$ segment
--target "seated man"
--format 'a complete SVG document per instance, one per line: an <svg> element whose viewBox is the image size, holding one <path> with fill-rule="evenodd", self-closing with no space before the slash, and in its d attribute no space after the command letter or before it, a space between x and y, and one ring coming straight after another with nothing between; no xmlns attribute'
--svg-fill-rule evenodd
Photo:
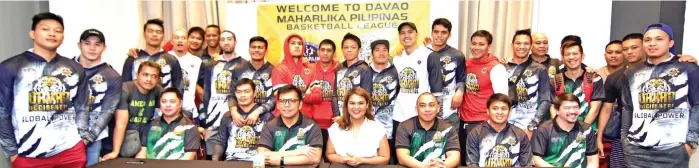
<svg viewBox="0 0 699 168"><path fill-rule="evenodd" d="M467 137L468 146L467 151L468 157L467 165L473 167L520 167L527 166L531 160L531 156L529 143L529 139L526 133L521 129L508 122L512 102L508 96L500 93L490 96L487 102L487 112L490 117L488 121L473 128L470 132Z"/></svg>
<svg viewBox="0 0 699 168"><path fill-rule="evenodd" d="M267 112L257 111L253 110L262 105L261 104L255 103L256 87L254 82L248 78L244 78L237 82L234 90L237 101L237 107L235 112L245 121L238 125L233 122L232 112L227 112L221 120L221 124L218 128L218 132L217 137L213 138L214 148L214 152L212 156L212 160L219 161L223 155L225 149L225 155L224 159L227 161L251 161L252 157L257 154L257 144L263 127L272 117L271 111Z"/></svg>
<svg viewBox="0 0 699 168"><path fill-rule="evenodd" d="M286 85L277 89L277 109L280 113L280 115L264 125L258 141L258 153L265 156L265 164L278 166L301 165L307 165L318 164L321 159L321 153L323 146L321 131L317 123L304 115L300 114L301 104L301 90L292 85Z"/></svg>
<svg viewBox="0 0 699 168"><path fill-rule="evenodd" d="M152 121L149 127L143 127L141 134L141 149L136 156L136 158L145 159L183 160L194 160L196 156L196 152L200 149L199 133L196 126L191 119L183 115L182 108L182 104L183 94L176 88L171 87L164 90L160 97L160 108L162 116Z"/></svg>
<svg viewBox="0 0 699 168"><path fill-rule="evenodd" d="M429 93L423 93L418 97L417 102L416 109L418 116L407 120L399 124L396 134L396 142L395 142L397 157L400 164L409 167L458 167L460 160L460 150L457 132L458 128L452 126L449 121L436 119L440 108L436 97Z"/></svg>
<svg viewBox="0 0 699 168"><path fill-rule="evenodd" d="M532 147L533 159L534 164L538 167L599 167L598 159L599 161L596 142L596 136L590 125L583 122L577 119L581 112L579 99L574 95L570 93L564 93L559 95L554 99L553 106L557 114L555 118L541 124L533 133Z"/></svg>

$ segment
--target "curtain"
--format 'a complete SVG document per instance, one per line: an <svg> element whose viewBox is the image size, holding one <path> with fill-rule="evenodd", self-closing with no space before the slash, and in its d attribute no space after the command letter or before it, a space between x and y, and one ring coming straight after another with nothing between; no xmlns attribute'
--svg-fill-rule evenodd
<svg viewBox="0 0 699 168"><path fill-rule="evenodd" d="M150 19L158 18L164 21L164 25L165 33L163 43L169 41L173 32L178 29L182 29L187 30L192 27L197 26L204 28L209 25L213 24L218 25L223 29L225 29L226 5L228 1L226 0L188 1L141 1L139 4L140 16L140 22L143 23ZM139 42L140 46L144 46L145 42L142 37Z"/></svg>
<svg viewBox="0 0 699 168"><path fill-rule="evenodd" d="M460 44L459 48L468 58L470 54L470 38L473 33L478 30L488 30L493 36L493 40L490 52L501 59L508 59L512 57L513 50L512 47L512 38L516 30L522 29L526 29L531 27L532 18L533 0L500 0L496 1L486 0L478 1L460 1L460 28L459 32L461 35L459 39Z"/></svg>

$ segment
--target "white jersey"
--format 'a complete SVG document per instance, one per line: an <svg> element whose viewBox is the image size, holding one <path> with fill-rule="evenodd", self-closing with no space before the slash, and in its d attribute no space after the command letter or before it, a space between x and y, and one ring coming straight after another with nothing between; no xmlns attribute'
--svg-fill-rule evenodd
<svg viewBox="0 0 699 168"><path fill-rule="evenodd" d="M429 79L428 80L427 62L428 56L432 51L422 46L420 46L408 56L404 50L400 57L393 57L393 65L395 66L398 73L400 89L395 104L393 114L393 120L400 122L402 122L417 115L415 108L416 102L419 95L426 92L430 92Z"/></svg>
<svg viewBox="0 0 699 168"><path fill-rule="evenodd" d="M195 56L188 52L183 56L177 56L174 51L170 51L169 53L177 58L180 64L182 70L183 90L184 90L183 95L183 100L182 109L192 112L193 117L198 117L198 109L194 101L197 82L199 75L200 67L202 64L202 59L196 56Z"/></svg>

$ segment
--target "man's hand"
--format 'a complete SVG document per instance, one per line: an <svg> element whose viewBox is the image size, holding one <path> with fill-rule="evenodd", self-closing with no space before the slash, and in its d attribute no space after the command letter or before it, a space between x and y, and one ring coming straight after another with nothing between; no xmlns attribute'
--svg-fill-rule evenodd
<svg viewBox="0 0 699 168"><path fill-rule="evenodd" d="M298 156L302 155L307 156L307 157L312 158L316 156L318 156L317 155L316 151L311 148L310 146L302 146L294 150Z"/></svg>
<svg viewBox="0 0 699 168"><path fill-rule="evenodd" d="M332 120L335 122L339 121L341 117L339 116L335 116L337 117L333 117Z"/></svg>
<svg viewBox="0 0 699 168"><path fill-rule="evenodd" d="M232 107L231 110L231 114L233 122L235 126L240 127L244 126L246 122L242 116L238 113L237 112L237 107Z"/></svg>
<svg viewBox="0 0 699 168"><path fill-rule="evenodd" d="M312 90L316 88L321 88L321 85L319 84L312 84L312 85L311 87L307 89L305 94L307 95L311 94Z"/></svg>
<svg viewBox="0 0 699 168"><path fill-rule="evenodd" d="M128 52L127 51L127 55L134 58L138 58L138 50L140 49L134 48L130 48Z"/></svg>
<svg viewBox="0 0 699 168"><path fill-rule="evenodd" d="M13 163L16 159L18 155L15 155L11 156L11 163Z"/></svg>
<svg viewBox="0 0 699 168"><path fill-rule="evenodd" d="M200 134L201 138L201 139L205 139L206 135L206 129L205 129L202 127L198 127L198 130Z"/></svg>
<svg viewBox="0 0 699 168"><path fill-rule="evenodd" d="M245 121L245 124L248 125L253 126L257 124L259 116L262 112L263 111L261 107L259 107L254 110L253 111L253 112L248 115Z"/></svg>
<svg viewBox="0 0 699 168"><path fill-rule="evenodd" d="M429 162L429 167L432 168L445 168L446 166L443 160L439 159L434 159Z"/></svg>
<svg viewBox="0 0 699 168"><path fill-rule="evenodd" d="M275 156L265 155L265 163L266 165L270 165L274 163L277 163L275 164L279 165L281 161L281 157L277 156Z"/></svg>
<svg viewBox="0 0 699 168"><path fill-rule="evenodd" d="M107 154L102 157L102 161L105 161L117 158L118 154L118 152L112 152Z"/></svg>
<svg viewBox="0 0 699 168"><path fill-rule="evenodd" d="M604 146L603 141L601 137L595 138L597 139L597 143L596 141L598 148L598 155L600 159L604 159L606 156L604 154Z"/></svg>
<svg viewBox="0 0 699 168"><path fill-rule="evenodd" d="M681 55L680 53L679 60L681 62L686 62L695 63L697 62L696 58L690 55Z"/></svg>
<svg viewBox="0 0 699 168"><path fill-rule="evenodd" d="M685 147L689 156L691 156L693 152L693 150L689 144L685 144Z"/></svg>
<svg viewBox="0 0 699 168"><path fill-rule="evenodd" d="M431 38L429 37L425 37L423 43L423 45L427 46L431 44L432 42Z"/></svg>
<svg viewBox="0 0 699 168"><path fill-rule="evenodd" d="M461 91L456 91L452 97L451 108L451 110L455 110L459 108L463 100L463 92Z"/></svg>
<svg viewBox="0 0 699 168"><path fill-rule="evenodd" d="M529 131L529 129L523 129L523 130L527 136L531 141L532 138L532 133L533 132Z"/></svg>

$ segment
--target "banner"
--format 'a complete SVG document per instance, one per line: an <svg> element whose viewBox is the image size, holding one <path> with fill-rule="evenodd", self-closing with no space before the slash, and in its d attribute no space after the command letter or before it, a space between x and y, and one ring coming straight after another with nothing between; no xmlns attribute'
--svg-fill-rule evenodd
<svg viewBox="0 0 699 168"><path fill-rule="evenodd" d="M370 43L381 38L390 41L390 55L395 55L404 48L399 43L398 25L407 21L412 22L417 26L418 32L417 42L420 46L424 38L429 36L431 23L430 18L430 1L409 1L407 2L377 2L343 3L295 4L260 4L257 9L258 19L258 35L268 40L268 48L267 61L277 66L283 58L283 43L287 36L295 33L301 35L306 43L305 56L311 63L320 60L317 54L319 42L326 38L336 42L335 60L344 61L341 44L343 38L348 32L357 35L361 40L361 48L359 52L359 59L371 62Z"/></svg>

